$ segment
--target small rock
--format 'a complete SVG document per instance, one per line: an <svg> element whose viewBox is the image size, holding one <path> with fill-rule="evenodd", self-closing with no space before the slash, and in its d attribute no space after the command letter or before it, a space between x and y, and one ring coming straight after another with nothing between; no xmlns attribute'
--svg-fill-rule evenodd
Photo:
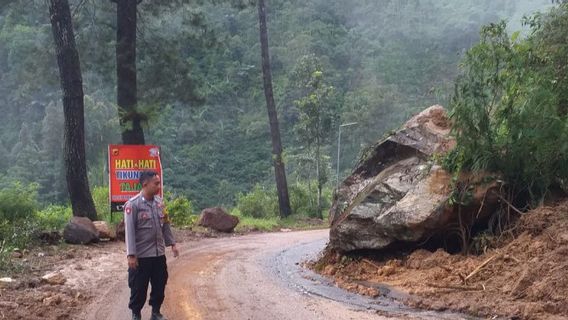
<svg viewBox="0 0 568 320"><path fill-rule="evenodd" d="M335 275L336 271L337 273L337 268L335 266L331 265L327 265L324 269L323 273L326 275Z"/></svg>
<svg viewBox="0 0 568 320"><path fill-rule="evenodd" d="M113 240L116 238L116 234L105 221L94 221L93 223L96 229L98 230L99 234L99 238L104 239L108 239Z"/></svg>
<svg viewBox="0 0 568 320"><path fill-rule="evenodd" d="M288 232L293 231L291 229L287 228L283 228L279 230L281 231L279 232Z"/></svg>
<svg viewBox="0 0 568 320"><path fill-rule="evenodd" d="M59 272L54 272L45 275L42 277L42 281L44 281L52 285L62 285L66 282L66 278Z"/></svg>
<svg viewBox="0 0 568 320"><path fill-rule="evenodd" d="M11 253L11 257L14 258L19 259L23 257L23 256L22 252L18 251L15 251Z"/></svg>
<svg viewBox="0 0 568 320"><path fill-rule="evenodd" d="M36 255L39 257L44 257L45 255L45 253L41 252L40 252Z"/></svg>
<svg viewBox="0 0 568 320"><path fill-rule="evenodd" d="M6 277L4 278L0 278L0 288L6 288L10 287L14 284L14 280L12 278Z"/></svg>
<svg viewBox="0 0 568 320"><path fill-rule="evenodd" d="M29 279L24 282L23 285L28 288L35 288L40 286L41 282L38 278L31 278L33 279Z"/></svg>
<svg viewBox="0 0 568 320"><path fill-rule="evenodd" d="M60 295L53 295L55 296L48 297L43 299L43 304L47 306L57 305L61 303L62 300Z"/></svg>
<svg viewBox="0 0 568 320"><path fill-rule="evenodd" d="M396 267L392 265L387 265L378 270L378 274L381 276L389 276L395 273L396 273Z"/></svg>
<svg viewBox="0 0 568 320"><path fill-rule="evenodd" d="M3 308L14 309L19 307L19 304L15 303L16 302L4 301L0 301L0 308Z"/></svg>
<svg viewBox="0 0 568 320"><path fill-rule="evenodd" d="M79 271L84 270L84 267L83 266L79 264L80 265L76 265L74 269Z"/></svg>

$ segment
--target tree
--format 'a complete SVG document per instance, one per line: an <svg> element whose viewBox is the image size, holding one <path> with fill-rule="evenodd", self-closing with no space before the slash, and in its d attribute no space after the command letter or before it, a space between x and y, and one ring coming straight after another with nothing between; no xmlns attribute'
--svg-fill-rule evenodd
<svg viewBox="0 0 568 320"><path fill-rule="evenodd" d="M329 175L326 172L326 168L323 164L322 148L330 142L332 130L336 125L338 121L339 115L338 105L334 87L325 83L323 69L319 60L315 55L308 55L301 58L294 72L293 78L301 91L303 91L303 96L295 102L299 112L299 119L295 126L295 129L301 142L305 143L315 156L315 160L316 174L318 186L317 207L319 217L322 218L322 190L323 186L328 180Z"/></svg>
<svg viewBox="0 0 568 320"><path fill-rule="evenodd" d="M50 0L49 9L56 54L60 77L64 114L64 161L66 169L66 180L74 216L84 216L96 221L97 215L92 197L89 188L86 166L84 122L84 100L81 72L79 58L75 45L75 41L69 5L67 0Z"/></svg>
<svg viewBox="0 0 568 320"><path fill-rule="evenodd" d="M273 162L275 173L277 193L278 193L279 208L281 217L286 217L290 215L291 211L286 178L285 167L282 157L282 148L277 114L274 99L272 87L272 79L268 46L268 38L266 18L266 9L264 0L258 0L258 8L262 65L264 90L266 101L269 120L272 144Z"/></svg>
<svg viewBox="0 0 568 320"><path fill-rule="evenodd" d="M142 113L137 112L137 82L136 59L136 40L137 18L137 5L140 0L113 0L117 5L117 28L116 51L117 91L117 103L119 110L120 123L122 131L122 142L125 144L145 144L144 133L141 124L146 118Z"/></svg>

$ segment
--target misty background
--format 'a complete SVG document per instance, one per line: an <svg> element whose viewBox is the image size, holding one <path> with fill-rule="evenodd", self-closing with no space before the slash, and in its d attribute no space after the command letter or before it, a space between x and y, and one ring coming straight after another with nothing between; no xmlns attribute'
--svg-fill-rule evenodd
<svg viewBox="0 0 568 320"><path fill-rule="evenodd" d="M522 29L522 17L552 6L549 0L496 0L467 1L433 0L364 0L355 2L334 0L278 0L268 2L268 24L274 90L279 116L289 185L314 179L311 156L294 129L299 119L296 101L302 93L295 89L298 62L304 57L314 55L322 66L324 81L335 89L340 123L358 122L342 131L340 177L346 178L364 148L400 125L413 114L433 104L447 105L463 54L479 40L481 25L506 19L511 31ZM161 146L165 190L191 199L197 209L217 205L232 207L239 194L257 188L273 188L274 181L269 130L262 84L257 7L236 7L230 3L188 2L173 1L168 6L144 0L139 6L137 47L138 105L149 117L145 125L146 143ZM63 160L63 114L59 81L46 1L0 2L0 113L3 117L0 133L0 178L37 184L39 199L44 204L68 203ZM116 102L116 67L115 63L116 7L111 1L77 1L71 2L84 86L89 182L93 188L107 186L107 144L121 143ZM325 147L329 189L335 184L337 133L335 129Z"/></svg>

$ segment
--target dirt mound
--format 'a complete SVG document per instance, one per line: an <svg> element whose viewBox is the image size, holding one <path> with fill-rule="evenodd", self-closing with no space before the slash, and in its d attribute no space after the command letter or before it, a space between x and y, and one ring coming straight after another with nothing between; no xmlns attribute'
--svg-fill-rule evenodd
<svg viewBox="0 0 568 320"><path fill-rule="evenodd" d="M568 201L564 201L554 206L542 207L523 215L509 235L492 241L499 244L497 248L488 250L485 254L478 256L451 255L440 249L433 253L425 250L417 250L408 255L403 255L393 258L351 258L329 253L314 266L326 275L333 275L341 287L373 296L375 292L366 293L364 288L352 284L369 283L382 283L399 288L414 296L406 301L411 306L436 310L452 310L486 317L501 316L513 319L568 319L568 232Z"/></svg>

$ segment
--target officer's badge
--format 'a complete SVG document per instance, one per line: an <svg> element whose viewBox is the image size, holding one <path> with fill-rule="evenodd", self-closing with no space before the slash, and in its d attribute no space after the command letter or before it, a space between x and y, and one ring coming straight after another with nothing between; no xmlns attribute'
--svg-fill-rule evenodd
<svg viewBox="0 0 568 320"><path fill-rule="evenodd" d="M129 205L127 206L126 206L124 210L127 215L131 214L132 210L131 206Z"/></svg>

